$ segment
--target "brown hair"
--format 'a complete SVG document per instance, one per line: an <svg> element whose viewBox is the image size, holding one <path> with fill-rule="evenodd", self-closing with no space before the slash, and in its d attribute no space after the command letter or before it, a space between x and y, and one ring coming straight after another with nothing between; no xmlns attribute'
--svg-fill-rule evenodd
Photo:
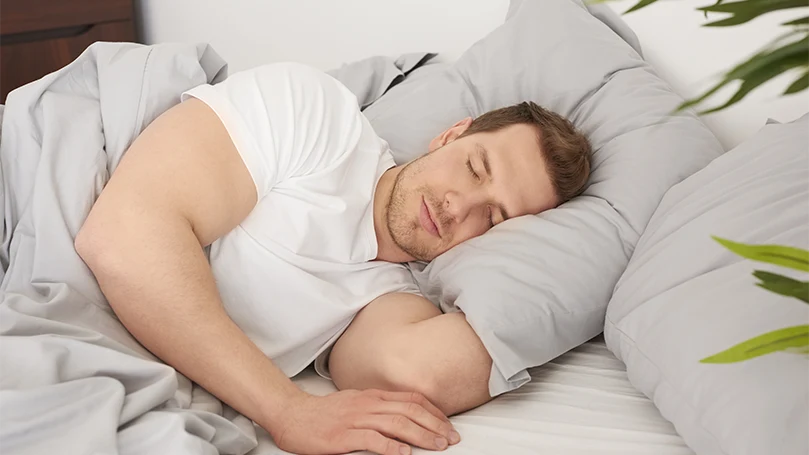
<svg viewBox="0 0 809 455"><path fill-rule="evenodd" d="M514 124L526 124L536 126L538 134L538 141L546 166L548 174L557 196L559 205L577 196L584 190L589 177L591 164L591 146L587 138L575 128L571 122L556 113L547 110L532 102L523 102L518 104L490 111L474 119L461 136L466 136L479 132L493 132Z"/></svg>

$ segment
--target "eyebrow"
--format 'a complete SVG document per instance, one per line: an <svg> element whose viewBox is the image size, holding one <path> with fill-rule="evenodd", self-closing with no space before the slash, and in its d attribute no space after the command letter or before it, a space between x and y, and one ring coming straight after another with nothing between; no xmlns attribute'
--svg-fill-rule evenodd
<svg viewBox="0 0 809 455"><path fill-rule="evenodd" d="M488 152L480 143L476 143L476 148L479 155L483 163L483 165L489 177L492 181L494 180L489 161L488 156ZM503 204L498 202L497 205L500 210L504 220L505 221L511 218L508 213Z"/></svg>

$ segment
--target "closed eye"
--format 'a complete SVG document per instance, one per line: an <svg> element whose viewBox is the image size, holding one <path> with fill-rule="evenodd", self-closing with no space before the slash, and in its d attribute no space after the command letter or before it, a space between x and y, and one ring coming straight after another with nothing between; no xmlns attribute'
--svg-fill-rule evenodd
<svg viewBox="0 0 809 455"><path fill-rule="evenodd" d="M489 213L489 218L490 228L494 227L495 223L493 217L493 213L491 207L491 205L488 209Z"/></svg>
<svg viewBox="0 0 809 455"><path fill-rule="evenodd" d="M478 181L480 181L480 177L474 170L471 164L471 160L467 160L467 162L466 164L469 171L472 176Z"/></svg>

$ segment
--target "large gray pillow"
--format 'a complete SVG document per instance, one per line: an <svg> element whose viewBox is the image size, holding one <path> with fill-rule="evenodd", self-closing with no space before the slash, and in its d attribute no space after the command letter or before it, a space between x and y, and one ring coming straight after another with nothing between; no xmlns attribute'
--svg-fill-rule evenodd
<svg viewBox="0 0 809 455"><path fill-rule="evenodd" d="M807 273L792 273L791 269L746 260L722 247L711 236L752 244L777 244L809 249L809 116L788 125L768 125L749 140L711 163L707 167L670 190L654 215L614 293L607 312L605 335L608 347L626 364L630 381L655 402L664 417L671 421L689 446L700 455L804 455L809 453L809 356L777 351L738 363L718 364L703 363L699 361L766 332L809 323L809 305L797 299L781 296L757 287L752 271L763 270L807 280Z"/></svg>
<svg viewBox="0 0 809 455"><path fill-rule="evenodd" d="M606 305L643 229L668 188L700 169L723 151L718 141L702 122L690 113L669 114L681 101L638 54L609 27L591 15L579 0L512 0L505 23L476 44L450 66L427 65L418 69L364 111L378 134L388 141L399 164L426 153L430 139L460 119L528 99L568 117L590 137L595 151L591 185L582 197L538 216L526 216L503 223L482 237L465 242L426 265L414 264L415 275L424 294L447 311L462 310L494 360L488 388L493 396L512 389L530 380L526 368L544 363L602 332Z"/></svg>

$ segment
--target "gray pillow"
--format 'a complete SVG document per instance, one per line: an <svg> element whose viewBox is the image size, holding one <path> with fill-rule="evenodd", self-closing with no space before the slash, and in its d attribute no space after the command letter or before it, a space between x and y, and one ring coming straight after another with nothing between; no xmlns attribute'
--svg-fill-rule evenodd
<svg viewBox="0 0 809 455"><path fill-rule="evenodd" d="M809 116L790 124L765 126L759 133L670 190L666 195L642 237L624 275L620 279L607 312L605 335L608 347L626 364L630 381L655 402L664 417L671 421L689 446L701 455L730 455L755 454L804 455L809 453L809 362L805 354L775 352L738 363L708 364L699 361L765 332L809 323L809 305L797 299L780 296L757 287L751 271L766 270L806 281L806 273L795 273L787 268L746 260L722 247L711 236L752 244L779 244L809 249Z"/></svg>
<svg viewBox="0 0 809 455"><path fill-rule="evenodd" d="M690 113L669 114L682 101L614 30L591 15L579 0L512 1L505 23L469 49L453 65L420 67L364 111L378 134L389 142L399 164L426 153L430 139L460 119L530 99L571 119L591 139L595 152L591 185L582 197L538 216L526 216L503 223L485 235L450 250L427 265L414 264L414 273L424 294L445 311L462 310L494 360L488 388L493 396L514 388L530 380L525 368L545 363L602 332L606 304L644 228L667 189L704 166L723 151L718 141L702 122Z"/></svg>
<svg viewBox="0 0 809 455"><path fill-rule="evenodd" d="M381 56L372 57L340 66L327 72L330 75L338 80L350 90L357 98L358 104L362 110L374 102L391 87L402 81L410 72L428 62L438 54L421 52L404 54L395 59Z"/></svg>

